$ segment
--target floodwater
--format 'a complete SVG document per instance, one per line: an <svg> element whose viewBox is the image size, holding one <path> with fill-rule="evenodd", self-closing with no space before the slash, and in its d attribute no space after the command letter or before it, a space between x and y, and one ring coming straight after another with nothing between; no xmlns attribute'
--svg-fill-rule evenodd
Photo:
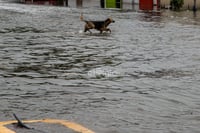
<svg viewBox="0 0 200 133"><path fill-rule="evenodd" d="M200 16L189 11L176 13L168 11L163 11L160 13L145 13L128 11L106 10L98 8L74 8L45 6L27 5L1 2L0 7L0 121L13 120L12 114L15 113L22 119L41 119L45 118L64 119L76 122L98 133L200 133L200 116L200 20ZM116 22L109 26L113 33L100 33L92 29L93 34L83 33L84 23L80 21L79 16L82 11L85 19L96 20L100 20L111 16Z"/></svg>

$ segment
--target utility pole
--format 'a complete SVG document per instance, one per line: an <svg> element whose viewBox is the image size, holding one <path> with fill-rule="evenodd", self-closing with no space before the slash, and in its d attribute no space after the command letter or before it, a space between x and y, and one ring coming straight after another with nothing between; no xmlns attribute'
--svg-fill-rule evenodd
<svg viewBox="0 0 200 133"><path fill-rule="evenodd" d="M157 0L157 10L160 10L160 0Z"/></svg>
<svg viewBox="0 0 200 133"><path fill-rule="evenodd" d="M68 8L68 0L63 0L63 6L67 6Z"/></svg>
<svg viewBox="0 0 200 133"><path fill-rule="evenodd" d="M196 0L194 0L193 10L195 13L197 9L196 4Z"/></svg>

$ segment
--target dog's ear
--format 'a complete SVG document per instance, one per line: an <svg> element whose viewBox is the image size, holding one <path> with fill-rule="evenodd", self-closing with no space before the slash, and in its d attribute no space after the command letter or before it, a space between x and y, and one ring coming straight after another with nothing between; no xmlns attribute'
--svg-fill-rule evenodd
<svg viewBox="0 0 200 133"><path fill-rule="evenodd" d="M105 21L105 22L110 23L114 23L115 21L111 18L107 18Z"/></svg>

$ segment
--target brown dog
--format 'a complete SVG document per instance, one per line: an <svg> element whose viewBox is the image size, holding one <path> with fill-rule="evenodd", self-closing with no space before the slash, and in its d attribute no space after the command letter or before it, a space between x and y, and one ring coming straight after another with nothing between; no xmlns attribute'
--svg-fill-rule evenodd
<svg viewBox="0 0 200 133"><path fill-rule="evenodd" d="M95 29L99 31L101 32L99 33L103 33L103 31L107 31L105 32L109 31L111 34L111 30L108 28L107 28L110 23L114 23L115 21L113 19L109 18L105 19L107 20L101 21L91 21L85 20L84 21L83 16L81 13L80 19L86 23L85 25L84 32L90 31L88 32L93 33L89 30L91 29Z"/></svg>

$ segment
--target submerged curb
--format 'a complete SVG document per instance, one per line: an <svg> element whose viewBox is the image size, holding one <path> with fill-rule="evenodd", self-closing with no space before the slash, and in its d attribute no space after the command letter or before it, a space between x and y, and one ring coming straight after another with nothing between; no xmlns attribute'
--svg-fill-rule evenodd
<svg viewBox="0 0 200 133"><path fill-rule="evenodd" d="M39 122L51 124L59 124L65 126L67 128L71 129L76 132L85 133L96 133L91 130L79 124L72 122L70 122L66 120L50 119L42 119L40 120L26 120L22 122L27 123L35 123ZM11 121L8 121L0 122L0 133L16 133L16 132L6 127L6 125L17 123L17 121L15 120Z"/></svg>

